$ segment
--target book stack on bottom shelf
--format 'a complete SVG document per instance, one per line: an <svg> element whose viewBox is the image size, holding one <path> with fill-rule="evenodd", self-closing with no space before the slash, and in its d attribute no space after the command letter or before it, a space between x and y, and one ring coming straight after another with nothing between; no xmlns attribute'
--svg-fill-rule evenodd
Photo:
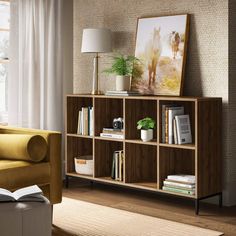
<svg viewBox="0 0 236 236"><path fill-rule="evenodd" d="M111 174L111 178L118 181L123 181L124 178L123 173L123 168L124 170L123 166L124 160L123 150L118 150L120 151L115 151L113 154L112 169Z"/></svg>
<svg viewBox="0 0 236 236"><path fill-rule="evenodd" d="M189 195L195 195L195 176L193 175L168 175L164 182L163 181L163 186L162 188L163 190L172 192L184 194Z"/></svg>

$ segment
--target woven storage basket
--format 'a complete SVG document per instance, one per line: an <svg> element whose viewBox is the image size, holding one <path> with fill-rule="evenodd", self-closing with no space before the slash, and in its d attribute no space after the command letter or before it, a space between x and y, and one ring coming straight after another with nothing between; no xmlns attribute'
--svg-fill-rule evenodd
<svg viewBox="0 0 236 236"><path fill-rule="evenodd" d="M89 175L93 175L93 170L94 164L93 157L90 155L86 156L84 156L76 157L74 158L75 168L76 173L80 174Z"/></svg>

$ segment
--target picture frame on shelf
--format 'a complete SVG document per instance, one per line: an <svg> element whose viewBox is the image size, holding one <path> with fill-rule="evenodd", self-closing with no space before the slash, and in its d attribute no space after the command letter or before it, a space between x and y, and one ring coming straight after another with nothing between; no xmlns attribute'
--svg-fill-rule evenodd
<svg viewBox="0 0 236 236"><path fill-rule="evenodd" d="M140 92L141 94L152 95L158 95L181 96L183 93L183 86L184 72L186 61L187 46L189 30L189 14L181 14L183 15L178 15L155 17L138 18L137 23L136 38L135 57L139 58L142 62L139 66L140 76L138 77L133 76L131 85L132 90Z"/></svg>

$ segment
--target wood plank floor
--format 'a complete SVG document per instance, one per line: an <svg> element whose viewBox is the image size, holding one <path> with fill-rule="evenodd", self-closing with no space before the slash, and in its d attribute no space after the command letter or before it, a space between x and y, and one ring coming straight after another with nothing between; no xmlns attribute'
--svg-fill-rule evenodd
<svg viewBox="0 0 236 236"><path fill-rule="evenodd" d="M104 185L96 183L90 186L90 182L78 179L71 179L69 189L63 189L63 196L106 206L129 211L178 222L224 232L226 236L236 236L236 207L226 207L220 208L216 205L204 203L200 203L200 213L197 217L194 211L194 201L183 198L178 198L171 196L155 194L148 192L135 190L109 185ZM72 236L55 227L53 229L53 236Z"/></svg>

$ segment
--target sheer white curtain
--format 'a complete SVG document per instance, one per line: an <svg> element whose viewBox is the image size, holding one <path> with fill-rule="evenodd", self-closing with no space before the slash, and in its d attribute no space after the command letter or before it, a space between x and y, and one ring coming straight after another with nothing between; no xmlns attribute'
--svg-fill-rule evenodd
<svg viewBox="0 0 236 236"><path fill-rule="evenodd" d="M62 119L63 95L62 90L63 88L62 54L62 33L61 29L62 21L62 0L11 0L11 23L10 46L10 60L8 90L8 95L9 101L8 105L9 115L9 124L24 127L58 130L62 130Z"/></svg>

